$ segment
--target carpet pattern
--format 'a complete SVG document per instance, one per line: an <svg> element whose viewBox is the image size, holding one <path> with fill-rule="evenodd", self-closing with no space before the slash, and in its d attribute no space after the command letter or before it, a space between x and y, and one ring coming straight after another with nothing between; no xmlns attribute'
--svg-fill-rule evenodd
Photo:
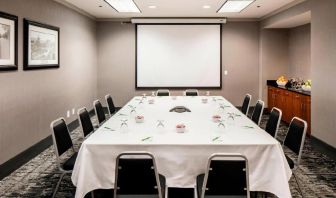
<svg viewBox="0 0 336 198"><path fill-rule="evenodd" d="M53 147L52 146L47 149L4 179L0 181L0 198L6 198L21 197L26 198L51 197L60 175L57 168ZM304 197L336 198L336 162L327 156L318 152L317 150L312 147L310 138L306 138L301 164L299 168L296 171L297 178L300 184ZM75 188L72 184L70 175L66 175L63 180L56 196L61 198L74 197L75 192ZM75 148L78 149L83 139L80 132L81 129L79 127L70 134L75 144ZM292 177L289 182L292 196L296 198L302 197L298 191L298 187L293 176ZM281 123L278 135L279 142L283 140L288 129L288 125L284 123ZM264 129L268 116L264 115L262 119L261 125ZM289 150L285 149L285 153L292 157L296 157ZM97 123L96 119L94 117L92 122ZM263 195L262 193L258 193L258 197ZM269 194L268 197L276 197Z"/></svg>

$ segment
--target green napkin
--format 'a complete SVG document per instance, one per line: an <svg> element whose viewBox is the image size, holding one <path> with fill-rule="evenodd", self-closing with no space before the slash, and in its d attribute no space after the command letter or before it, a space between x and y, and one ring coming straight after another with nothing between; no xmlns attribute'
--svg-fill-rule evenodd
<svg viewBox="0 0 336 198"><path fill-rule="evenodd" d="M220 140L221 136L219 136L212 138L212 140L210 141L215 142L222 142L221 138Z"/></svg>
<svg viewBox="0 0 336 198"><path fill-rule="evenodd" d="M107 130L115 131L115 130L110 128L106 126L104 126L104 129L109 129Z"/></svg>
<svg viewBox="0 0 336 198"><path fill-rule="evenodd" d="M147 141L153 138L151 137L153 136L149 136L147 137L146 137L140 140L143 141L141 142Z"/></svg>

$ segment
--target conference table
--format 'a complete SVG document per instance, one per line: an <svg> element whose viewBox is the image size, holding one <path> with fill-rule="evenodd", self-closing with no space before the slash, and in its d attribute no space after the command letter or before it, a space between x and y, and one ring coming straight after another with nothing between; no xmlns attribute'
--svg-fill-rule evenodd
<svg viewBox="0 0 336 198"><path fill-rule="evenodd" d="M281 144L243 114L227 100L221 96L170 96L154 97L136 96L126 104L123 108L110 118L85 140L81 145L72 175L72 181L76 188L76 197L84 197L86 193L96 189L109 189L114 187L116 158L119 153L130 151L144 151L152 153L155 157L158 172L166 177L166 183L168 187L195 188L196 176L205 172L208 159L213 153L239 153L244 155L248 158L250 191L261 191L270 192L281 198L291 198L288 182L292 174L283 152ZM177 106L186 107L190 112L177 113L169 111ZM176 125L183 123L186 127L184 132L177 131ZM145 116L143 122L139 123L134 120L137 115ZM213 115L221 115L221 120L213 120Z"/></svg>

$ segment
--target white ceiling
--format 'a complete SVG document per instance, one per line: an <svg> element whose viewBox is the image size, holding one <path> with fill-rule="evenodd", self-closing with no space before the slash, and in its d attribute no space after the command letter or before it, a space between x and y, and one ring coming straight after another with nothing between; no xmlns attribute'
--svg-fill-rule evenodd
<svg viewBox="0 0 336 198"><path fill-rule="evenodd" d="M56 0L59 1L63 1L76 7L94 17L100 19L144 17L217 17L240 18L249 18L253 19L260 18L273 12L289 4L295 3L296 0L257 0L250 5L250 6L239 13L218 13L216 12L226 0L134 0L141 11L141 13L118 13L103 0ZM147 7L150 5L156 5L157 9L151 9ZM204 9L203 5L209 5L210 9Z"/></svg>
<svg viewBox="0 0 336 198"><path fill-rule="evenodd" d="M311 22L311 12L309 11L298 15L278 21L270 25L265 27L266 28L291 28L307 24Z"/></svg>

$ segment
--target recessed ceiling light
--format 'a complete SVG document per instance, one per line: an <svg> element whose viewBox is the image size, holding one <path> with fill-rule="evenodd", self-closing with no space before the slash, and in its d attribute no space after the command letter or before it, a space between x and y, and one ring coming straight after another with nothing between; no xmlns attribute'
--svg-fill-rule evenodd
<svg viewBox="0 0 336 198"><path fill-rule="evenodd" d="M206 5L204 5L203 7L204 9L208 9L212 6Z"/></svg>
<svg viewBox="0 0 336 198"><path fill-rule="evenodd" d="M128 12L139 13L141 12L133 0L105 0L109 5L117 11L120 12Z"/></svg>
<svg viewBox="0 0 336 198"><path fill-rule="evenodd" d="M240 12L247 7L256 0L227 0L218 11L218 13L231 12Z"/></svg>
<svg viewBox="0 0 336 198"><path fill-rule="evenodd" d="M148 7L148 8L153 9L157 8L156 7L155 5L151 5L149 6Z"/></svg>

